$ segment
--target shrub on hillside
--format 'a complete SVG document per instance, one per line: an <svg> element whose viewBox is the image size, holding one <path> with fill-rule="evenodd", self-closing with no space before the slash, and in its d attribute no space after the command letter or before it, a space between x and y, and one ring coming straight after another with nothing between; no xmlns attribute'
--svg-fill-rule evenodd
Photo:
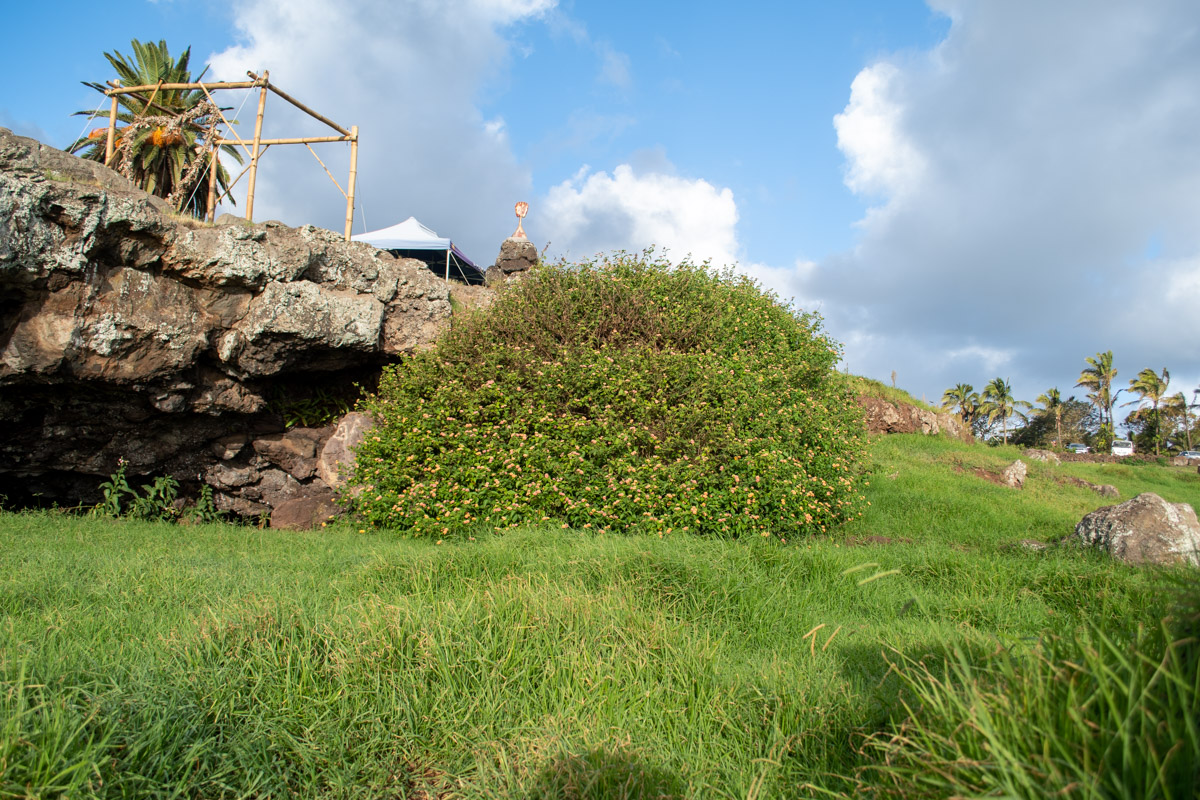
<svg viewBox="0 0 1200 800"><path fill-rule="evenodd" d="M460 317L433 350L412 356L384 373L378 392L362 404L380 425L358 449L355 508L367 521L421 535L553 521L578 528L790 537L824 530L853 513L858 501L855 466L861 450L862 418L834 367L840 351L813 314L793 312L745 277L688 263L672 266L650 253L638 256L621 253L596 262L539 267L500 292L489 310Z"/></svg>

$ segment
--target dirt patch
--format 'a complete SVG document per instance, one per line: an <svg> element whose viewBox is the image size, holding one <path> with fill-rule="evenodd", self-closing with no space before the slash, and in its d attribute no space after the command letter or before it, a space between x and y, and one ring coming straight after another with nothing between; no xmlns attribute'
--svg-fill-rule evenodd
<svg viewBox="0 0 1200 800"><path fill-rule="evenodd" d="M391 777L389 789L398 792L398 796L412 800L439 800L452 797L452 789L443 771L409 762L405 764L401 771Z"/></svg>
<svg viewBox="0 0 1200 800"><path fill-rule="evenodd" d="M976 476L982 479L993 483L1000 486L1007 486L1001 474L987 470L981 467L966 467L960 462L952 462L956 473L961 473L969 471Z"/></svg>

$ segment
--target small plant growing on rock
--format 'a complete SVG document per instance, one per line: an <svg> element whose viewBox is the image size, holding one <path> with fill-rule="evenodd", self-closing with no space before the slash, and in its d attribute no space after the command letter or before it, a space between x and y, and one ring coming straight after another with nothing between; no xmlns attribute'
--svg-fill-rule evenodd
<svg viewBox="0 0 1200 800"><path fill-rule="evenodd" d="M200 487L199 496L193 506L185 514L184 519L190 522L199 523L225 522L225 512L218 510L214 500L212 487L206 484Z"/></svg>
<svg viewBox="0 0 1200 800"><path fill-rule="evenodd" d="M673 266L651 254L618 254L598 261L542 266L501 292L489 310L460 317L433 350L414 355L384 373L378 392L360 404L380 425L358 448L355 509L367 522L427 535L551 522L582 529L792 537L825 530L854 513L859 501L856 464L862 445L861 415L835 369L840 347L822 332L819 317L789 309L746 277L686 262Z"/></svg>

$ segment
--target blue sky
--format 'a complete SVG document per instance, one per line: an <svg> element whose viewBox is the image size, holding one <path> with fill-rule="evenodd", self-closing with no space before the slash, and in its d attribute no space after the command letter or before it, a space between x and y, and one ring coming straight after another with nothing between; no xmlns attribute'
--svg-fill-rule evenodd
<svg viewBox="0 0 1200 800"><path fill-rule="evenodd" d="M1192 0L1096 3L1091 0L897 0L761 3L510 0L207 0L118 1L97 7L70 0L9 8L0 59L8 79L0 96L0 124L62 148L86 127L70 114L98 99L78 82L112 78L103 50L128 50L129 39L166 39L174 52L192 46L194 66L212 65L209 77L232 79L265 67L278 85L344 125L360 125L359 232L416 216L481 262L490 262L513 225L512 202L530 201L526 231L552 254L580 257L615 248L667 247L671 253L734 263L801 307L819 310L845 349L849 370L890 382L935 401L952 384L1004 377L1028 400L1055 384L1068 395L1087 355L1113 349L1122 385L1144 367L1171 370L1173 392L1200 386L1200 96L1200 7ZM307 150L275 148L263 159L255 216L340 229L344 202ZM267 103L267 135L315 131L279 103ZM338 179L346 173L347 146L328 145L318 151ZM251 123L253 102L239 116Z"/></svg>

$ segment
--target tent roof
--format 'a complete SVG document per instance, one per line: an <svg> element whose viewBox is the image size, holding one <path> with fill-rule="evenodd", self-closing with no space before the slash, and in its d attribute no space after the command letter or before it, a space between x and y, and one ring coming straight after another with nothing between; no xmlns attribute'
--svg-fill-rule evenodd
<svg viewBox="0 0 1200 800"><path fill-rule="evenodd" d="M352 236L352 240L364 242L384 250L451 250L458 259L477 269L476 265L457 248L449 238L441 237L411 215L408 219L386 228Z"/></svg>

